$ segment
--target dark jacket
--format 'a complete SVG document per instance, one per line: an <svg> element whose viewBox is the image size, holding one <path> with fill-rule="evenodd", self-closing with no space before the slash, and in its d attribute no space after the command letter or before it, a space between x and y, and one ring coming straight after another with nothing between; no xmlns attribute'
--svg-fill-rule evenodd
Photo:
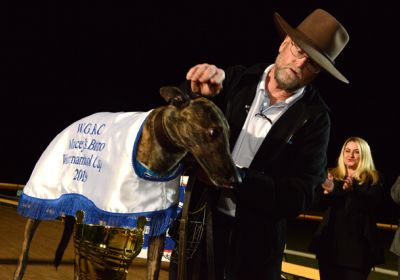
<svg viewBox="0 0 400 280"><path fill-rule="evenodd" d="M391 244L390 251L400 257L400 220L399 223L398 227L394 236ZM396 204L400 206L400 176L398 176L394 184L392 185L391 190L391 196L393 200Z"/></svg>
<svg viewBox="0 0 400 280"><path fill-rule="evenodd" d="M326 153L329 138L330 122L327 106L313 87L307 86L304 95L284 113L273 126L258 151L251 165L243 182L237 189L237 200L236 221L234 233L236 237L236 251L234 265L236 269L234 273L237 279L266 279L264 263L276 260L280 263L285 242L285 236L286 218L295 217L309 206L313 199L314 189L324 181L327 160ZM256 93L256 88L260 78L267 65L257 65L250 68L238 66L226 70L226 77L222 91L214 100L225 113L231 128L231 149L235 143L242 128Z"/></svg>
<svg viewBox="0 0 400 280"><path fill-rule="evenodd" d="M310 250L316 253L318 259L323 258L334 264L355 268L366 268L383 263L384 259L383 254L383 248L379 241L376 223L377 223L376 213L377 209L383 198L383 181L382 178L378 184L373 186L369 183L365 183L361 185L355 180L353 180L354 191L345 191L342 189L343 181L339 180L334 180L334 191L328 195L323 194L322 188L316 192L316 208L325 209L323 220L316 232L310 246Z"/></svg>

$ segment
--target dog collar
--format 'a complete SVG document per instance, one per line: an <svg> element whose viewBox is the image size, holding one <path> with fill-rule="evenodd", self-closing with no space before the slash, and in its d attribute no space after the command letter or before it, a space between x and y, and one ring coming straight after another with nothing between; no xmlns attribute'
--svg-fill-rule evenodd
<svg viewBox="0 0 400 280"><path fill-rule="evenodd" d="M158 174L154 172L149 169L139 161L136 158L138 143L142 133L144 124L146 122L147 118L146 119L142 124L140 127L135 140L132 155L132 164L135 172L138 177L145 180L156 181L170 181L181 175L183 171L184 165L180 162L172 171L167 174L163 175Z"/></svg>

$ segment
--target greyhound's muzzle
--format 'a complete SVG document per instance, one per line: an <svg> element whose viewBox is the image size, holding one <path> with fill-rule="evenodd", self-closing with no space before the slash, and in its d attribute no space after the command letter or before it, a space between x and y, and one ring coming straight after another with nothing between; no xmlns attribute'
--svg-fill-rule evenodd
<svg viewBox="0 0 400 280"><path fill-rule="evenodd" d="M224 181L220 183L213 183L220 187L229 188L235 188L242 183L242 178L240 173L238 170L234 170L236 171L232 172L231 176L229 176L228 180Z"/></svg>

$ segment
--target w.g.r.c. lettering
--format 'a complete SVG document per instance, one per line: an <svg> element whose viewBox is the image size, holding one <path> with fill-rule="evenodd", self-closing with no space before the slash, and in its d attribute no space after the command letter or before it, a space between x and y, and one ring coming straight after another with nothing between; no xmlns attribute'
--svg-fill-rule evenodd
<svg viewBox="0 0 400 280"><path fill-rule="evenodd" d="M106 126L106 124L88 123L80 123L78 124L77 133L79 133L93 135L99 135L103 132L102 131Z"/></svg>

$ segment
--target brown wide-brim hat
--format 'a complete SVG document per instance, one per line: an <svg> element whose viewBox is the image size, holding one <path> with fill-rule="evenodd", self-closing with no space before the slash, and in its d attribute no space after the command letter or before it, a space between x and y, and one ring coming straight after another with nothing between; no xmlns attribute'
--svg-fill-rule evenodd
<svg viewBox="0 0 400 280"><path fill-rule="evenodd" d="M278 31L283 38L287 35L314 61L323 69L344 83L350 83L334 66L334 61L349 41L349 35L343 26L329 13L321 9L316 9L295 28L291 27L278 13L274 12L274 18Z"/></svg>

